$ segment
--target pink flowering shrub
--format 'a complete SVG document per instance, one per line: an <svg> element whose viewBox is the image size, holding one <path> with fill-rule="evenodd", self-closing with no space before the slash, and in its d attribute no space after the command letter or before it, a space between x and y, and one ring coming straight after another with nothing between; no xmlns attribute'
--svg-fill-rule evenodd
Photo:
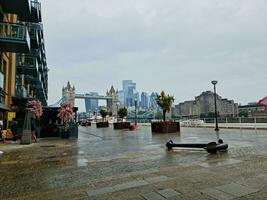
<svg viewBox="0 0 267 200"><path fill-rule="evenodd" d="M69 127L69 125L72 120L73 116L73 106L72 108L71 104L67 103L62 103L59 110L57 111L59 112L57 116L62 120L65 126L65 132Z"/></svg>
<svg viewBox="0 0 267 200"><path fill-rule="evenodd" d="M31 111L33 115L33 118L37 118L38 119L42 116L43 112L42 105L40 101L38 100L32 100L27 102L27 107L32 109L31 110Z"/></svg>

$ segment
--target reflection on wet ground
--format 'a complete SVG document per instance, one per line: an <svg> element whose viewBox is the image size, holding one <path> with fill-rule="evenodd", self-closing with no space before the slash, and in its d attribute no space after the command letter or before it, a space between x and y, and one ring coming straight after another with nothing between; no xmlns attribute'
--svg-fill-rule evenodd
<svg viewBox="0 0 267 200"><path fill-rule="evenodd" d="M79 140L71 139L67 140L59 139L41 139L39 143L23 148L7 148L0 144L0 151L4 151L4 155L0 155L0 195L1 199L16 198L60 199L70 197L70 199L91 198L86 191L92 188L98 188L100 187L142 178L146 176L158 175L173 176L180 176L181 169L189 177L189 181L194 185L193 177L195 173L201 169L203 174L208 173L217 168L243 165L250 157L255 156L258 158L266 155L267 145L267 131L237 130L220 130L219 137L229 144L229 149L227 153L221 153L214 155L209 155L205 150L189 149L177 149L168 153L165 146L166 142L171 139L177 143L195 143L216 141L218 137L213 129L182 128L181 134L151 134L150 127L144 126L135 131L117 130L115 131L111 128L96 129L95 127L79 127ZM220 181L225 182L224 177ZM222 176L225 171L221 170ZM260 173L264 173L263 169Z"/></svg>

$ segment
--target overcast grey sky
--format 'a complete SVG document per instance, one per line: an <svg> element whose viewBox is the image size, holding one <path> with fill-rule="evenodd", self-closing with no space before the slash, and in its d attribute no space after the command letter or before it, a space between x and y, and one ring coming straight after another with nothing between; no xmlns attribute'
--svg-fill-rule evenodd
<svg viewBox="0 0 267 200"><path fill-rule="evenodd" d="M68 80L75 85L77 94L92 91L96 91L102 94L112 85L120 89L123 79L133 79L137 84L137 90L150 92L163 90L175 96L177 102L193 99L203 91L212 90L211 80L218 79L217 92L222 96L243 104L258 100L266 95L267 71L267 0L261 0L112 0L44 0L42 4L43 19L48 63L50 69L49 74L49 104L61 98L61 90ZM80 110L84 109L80 100L79 102Z"/></svg>

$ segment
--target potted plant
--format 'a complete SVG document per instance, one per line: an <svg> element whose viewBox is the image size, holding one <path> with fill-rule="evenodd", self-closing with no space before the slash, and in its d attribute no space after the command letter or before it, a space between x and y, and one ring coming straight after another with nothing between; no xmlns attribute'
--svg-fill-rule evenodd
<svg viewBox="0 0 267 200"><path fill-rule="evenodd" d="M31 114L32 112L32 117L35 119L40 119L41 115L42 117L43 112L42 105L40 101L38 100L32 100L27 102L27 107L30 108Z"/></svg>
<svg viewBox="0 0 267 200"><path fill-rule="evenodd" d="M114 129L129 129L130 127L130 122L123 122L123 118L127 116L128 112L127 108L125 107L121 108L118 111L118 121L114 123Z"/></svg>
<svg viewBox="0 0 267 200"><path fill-rule="evenodd" d="M108 114L108 112L106 110L102 109L100 110L100 114L102 118L102 122L97 122L96 125L97 128L102 128L109 127L109 124L107 120L106 122L106 117Z"/></svg>
<svg viewBox="0 0 267 200"><path fill-rule="evenodd" d="M70 103L62 103L60 106L59 110L58 111L58 115L56 115L60 118L64 125L64 128L61 134L61 137L64 138L69 138L70 136L70 131L69 131L71 120L72 122L73 114L73 108Z"/></svg>
<svg viewBox="0 0 267 200"><path fill-rule="evenodd" d="M162 110L163 121L157 122L152 122L151 124L152 132L161 133L173 133L178 132L180 131L180 127L179 122L170 121L166 121L166 113L169 112L170 112L171 106L174 101L174 97L166 94L165 93L163 90L157 97L156 100L157 103Z"/></svg>
<svg viewBox="0 0 267 200"><path fill-rule="evenodd" d="M36 141L34 142L37 142L35 131L37 132L37 137L39 136L40 128L40 126L35 125L38 123L39 125L39 120L41 117L43 113L42 105L40 101L38 100L29 100L26 104L25 114L25 118L23 126L23 131L21 139L21 144L28 144L32 143L32 139ZM34 128L30 126L32 126L33 124Z"/></svg>

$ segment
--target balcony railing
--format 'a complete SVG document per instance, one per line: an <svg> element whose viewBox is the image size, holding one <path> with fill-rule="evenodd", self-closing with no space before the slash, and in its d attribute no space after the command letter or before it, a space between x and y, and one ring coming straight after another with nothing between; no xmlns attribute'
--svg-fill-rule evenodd
<svg viewBox="0 0 267 200"><path fill-rule="evenodd" d="M27 91L25 87L21 85L16 85L16 87L15 96L21 98L26 98L27 96Z"/></svg>
<svg viewBox="0 0 267 200"><path fill-rule="evenodd" d="M17 69L18 69L24 73L29 74L36 75L38 74L37 61L37 60L36 56L34 56L21 54L17 56Z"/></svg>
<svg viewBox="0 0 267 200"><path fill-rule="evenodd" d="M10 52L15 52L28 53L30 50L30 39L28 29L26 25L22 24L5 23L1 22L0 25L0 50Z"/></svg>
<svg viewBox="0 0 267 200"><path fill-rule="evenodd" d="M38 23L42 21L41 16L41 3L36 0L32 1L31 2L31 21L34 22Z"/></svg>
<svg viewBox="0 0 267 200"><path fill-rule="evenodd" d="M41 37L42 25L37 23L31 23L29 26L29 31L31 42L31 47L36 49L39 48L39 44L41 44Z"/></svg>

